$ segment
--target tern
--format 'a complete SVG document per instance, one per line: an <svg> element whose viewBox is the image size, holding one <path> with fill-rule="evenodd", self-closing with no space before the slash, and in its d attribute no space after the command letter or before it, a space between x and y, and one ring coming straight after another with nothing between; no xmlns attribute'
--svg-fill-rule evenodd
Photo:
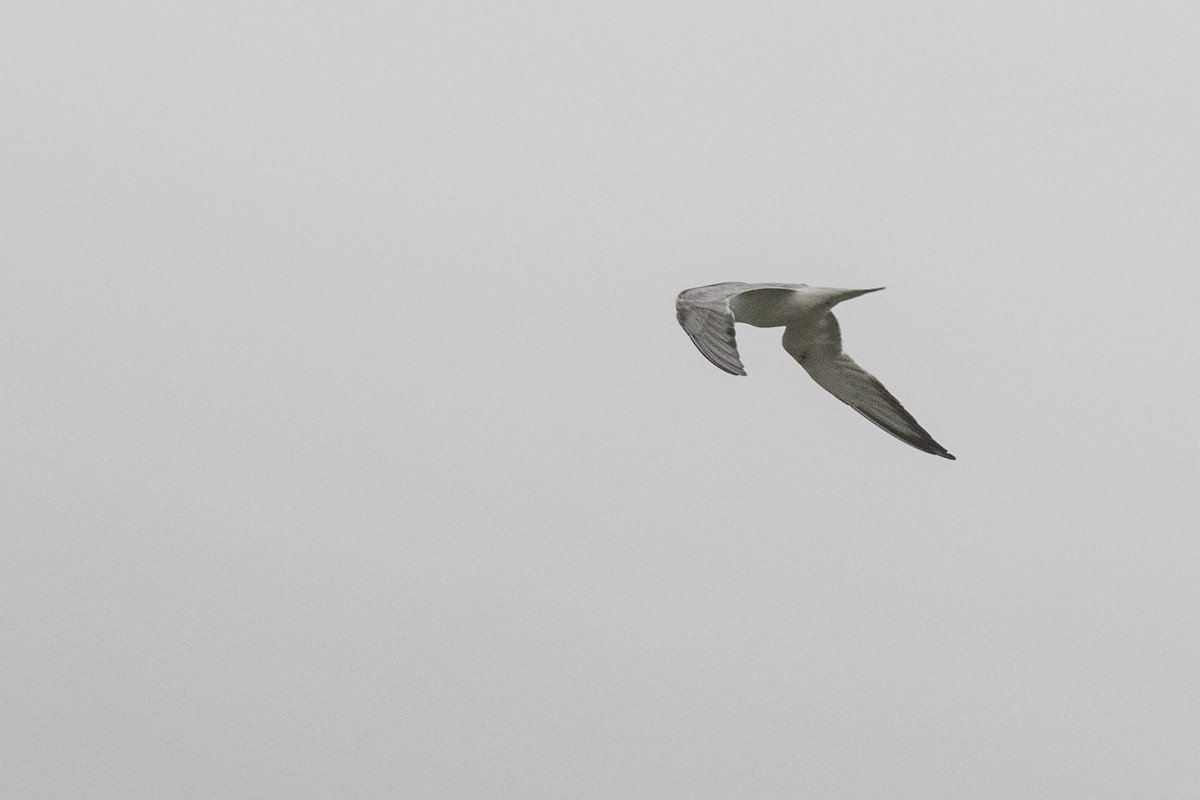
<svg viewBox="0 0 1200 800"><path fill-rule="evenodd" d="M881 290L885 287L853 290L813 287L802 284L726 282L688 289L679 294L676 302L677 320L702 354L718 368L735 375L746 376L736 345L734 322L760 327L784 327L782 347L804 368L817 384L892 436L922 451L952 460L956 458L937 442L884 386L842 350L840 329L831 309L840 302Z"/></svg>

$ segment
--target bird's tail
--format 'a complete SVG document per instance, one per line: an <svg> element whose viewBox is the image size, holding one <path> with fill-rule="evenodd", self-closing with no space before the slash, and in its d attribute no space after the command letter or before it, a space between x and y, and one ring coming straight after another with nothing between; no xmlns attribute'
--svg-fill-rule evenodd
<svg viewBox="0 0 1200 800"><path fill-rule="evenodd" d="M858 297L862 295L879 291L886 287L874 287L876 288L847 290L847 289L824 288L812 290L822 293L824 296L823 300L830 308L844 301Z"/></svg>

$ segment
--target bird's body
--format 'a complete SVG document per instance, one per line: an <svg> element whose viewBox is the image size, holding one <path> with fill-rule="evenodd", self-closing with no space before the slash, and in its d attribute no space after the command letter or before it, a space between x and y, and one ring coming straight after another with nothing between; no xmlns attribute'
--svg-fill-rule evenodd
<svg viewBox="0 0 1200 800"><path fill-rule="evenodd" d="M949 459L955 458L931 437L884 386L842 351L840 329L831 309L838 303L882 288L852 290L812 287L800 284L728 282L689 289L677 296L677 319L704 356L721 369L736 375L746 375L737 351L734 323L739 322L759 327L784 327L783 346L817 383L885 431L920 450Z"/></svg>

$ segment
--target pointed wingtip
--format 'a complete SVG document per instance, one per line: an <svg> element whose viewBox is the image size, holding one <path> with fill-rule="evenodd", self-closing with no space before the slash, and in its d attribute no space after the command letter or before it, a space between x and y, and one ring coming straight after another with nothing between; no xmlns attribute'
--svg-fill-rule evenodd
<svg viewBox="0 0 1200 800"><path fill-rule="evenodd" d="M955 456L947 451L943 453L936 454L949 460L957 460Z"/></svg>

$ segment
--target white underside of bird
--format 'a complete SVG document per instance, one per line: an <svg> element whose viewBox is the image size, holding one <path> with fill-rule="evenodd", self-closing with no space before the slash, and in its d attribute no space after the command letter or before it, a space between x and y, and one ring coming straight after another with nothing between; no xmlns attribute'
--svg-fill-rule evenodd
<svg viewBox="0 0 1200 800"><path fill-rule="evenodd" d="M783 347L819 385L888 433L922 451L953 460L953 456L924 430L898 400L875 378L843 351L839 326L831 308L843 301L884 288L852 290L812 287L802 284L728 282L688 289L679 294L676 304L678 320L701 353L719 368L734 375L746 375L737 350L734 322L760 327L784 327Z"/></svg>

